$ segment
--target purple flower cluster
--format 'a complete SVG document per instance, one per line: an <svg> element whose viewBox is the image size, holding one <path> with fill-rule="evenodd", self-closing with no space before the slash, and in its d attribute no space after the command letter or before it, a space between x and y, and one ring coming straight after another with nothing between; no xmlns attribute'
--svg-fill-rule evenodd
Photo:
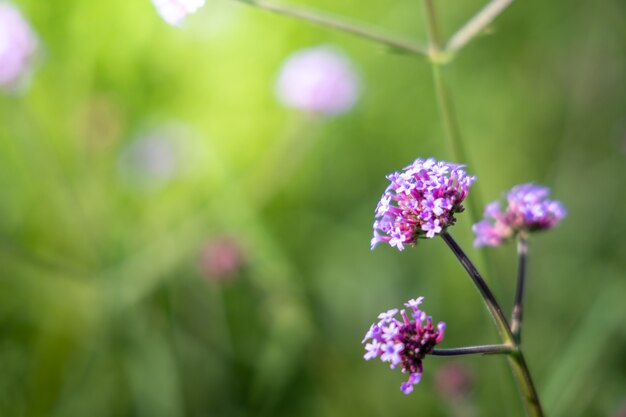
<svg viewBox="0 0 626 417"><path fill-rule="evenodd" d="M195 12L205 4L205 0L152 0L153 3L159 14L168 24L176 26L182 24L187 15Z"/></svg>
<svg viewBox="0 0 626 417"><path fill-rule="evenodd" d="M401 384L401 390L406 394L413 392L413 385L419 383L423 370L422 360L444 338L445 323L439 321L436 330L433 326L432 318L418 308L423 300L423 296L409 301L404 305L412 310L412 320L408 317L405 310L400 310L401 321L396 319L398 309L393 309L379 315L379 322L372 325L361 343L369 342L365 346L366 352L364 357L367 361L373 358L380 357L381 361L390 363L390 367L394 369L400 364L402 372L410 374L408 380Z"/></svg>
<svg viewBox="0 0 626 417"><path fill-rule="evenodd" d="M374 224L374 235L371 241L372 250L380 242L386 242L402 251L406 244L415 245L418 238L432 238L456 222L455 214L464 210L462 204L469 191L470 186L475 180L475 176L468 176L462 166L432 159L423 160L419 158L400 172L395 172L387 176L390 184L385 191L376 209L376 220Z"/></svg>
<svg viewBox="0 0 626 417"><path fill-rule="evenodd" d="M530 232L549 229L558 224L566 216L566 210L560 202L547 199L550 191L547 187L538 186L531 183L515 186L506 194L507 206L505 210L501 211L499 201L495 201L487 205L484 214L484 219L472 226L476 237L474 243L476 247L487 246L498 246L521 232Z"/></svg>
<svg viewBox="0 0 626 417"><path fill-rule="evenodd" d="M6 2L0 2L0 87L4 87L12 90L16 88L25 74L29 72L31 62L37 48L38 42L37 38L29 25L24 19L19 10L11 4Z"/></svg>

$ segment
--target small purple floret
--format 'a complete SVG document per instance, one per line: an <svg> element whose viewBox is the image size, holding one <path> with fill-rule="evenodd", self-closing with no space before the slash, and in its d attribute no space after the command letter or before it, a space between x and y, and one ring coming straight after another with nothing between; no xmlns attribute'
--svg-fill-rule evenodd
<svg viewBox="0 0 626 417"><path fill-rule="evenodd" d="M400 365L402 372L410 374L408 380L401 385L401 390L406 394L413 392L413 386L419 383L423 370L422 362L424 357L431 352L438 343L443 339L445 326L443 322L438 323L437 328L433 326L432 318L427 316L423 311L418 309L423 300L423 296L413 300L409 300L405 305L413 310L413 320L409 319L404 309L400 311L401 321L396 316L399 310L393 309L379 315L379 321L371 326L361 343L366 343L364 359L368 360L378 357L384 362L389 363L392 369Z"/></svg>
<svg viewBox="0 0 626 417"><path fill-rule="evenodd" d="M560 202L547 199L550 191L547 187L538 186L530 183L515 186L506 194L507 206L502 212L498 200L487 205L484 214L484 219L473 226L475 237L474 245L478 247L485 246L497 246L514 237L518 234L550 229L558 224L566 216L566 210Z"/></svg>
<svg viewBox="0 0 626 417"><path fill-rule="evenodd" d="M471 185L476 177L467 175L462 166L441 161L431 158L426 160L418 159L401 171L386 176L390 183L377 206L374 227L374 235L371 241L372 250L379 242L384 242L403 251L405 245L415 245L418 238L431 238L444 231L456 221L454 214L464 211L462 204L468 193Z"/></svg>

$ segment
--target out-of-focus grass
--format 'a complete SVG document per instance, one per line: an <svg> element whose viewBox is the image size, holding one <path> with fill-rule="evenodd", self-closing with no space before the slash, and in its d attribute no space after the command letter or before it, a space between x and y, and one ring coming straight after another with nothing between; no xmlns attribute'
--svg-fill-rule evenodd
<svg viewBox="0 0 626 417"><path fill-rule="evenodd" d="M369 252L373 209L385 185L384 175L423 155L447 158L427 64L351 38L223 1L209 4L181 30L165 26L148 2L29 1L18 2L41 38L43 49L31 87L19 97L0 96L0 416L193 416L300 415L304 416L447 415L431 381L445 358L429 358L423 383L407 398L398 389L403 376L381 364L362 361L361 337L378 312L425 294L428 313L448 323L446 347L494 342L496 335L473 287L440 241L426 242L402 254L385 247ZM472 163L467 169L479 177L484 200L496 199L502 190L520 182L545 182L570 210L561 227L532 241L524 344L549 416L610 415L625 401L623 303L626 250L622 240L626 149L623 4L617 0L594 4L548 3L517 2L494 24L492 35L476 39L447 70ZM365 92L358 106L348 115L301 126L296 115L275 103L272 87L280 63L294 48L335 42L348 52L361 72ZM175 179L147 188L137 187L120 174L120 157L131 143L151 128L185 125L178 142L184 149ZM481 416L524 415L504 360L495 356L466 359L477 380L470 396ZM314 5L414 36L424 36L420 5L321 1ZM197 264L203 243L222 234L238 237L246 265L228 282L203 277ZM489 250L493 269L489 279L507 307L512 299L515 262L512 247ZM297 164L269 163L284 137L313 142ZM440 12L447 34L482 5L475 0L462 5L444 0ZM465 215L453 232L473 257L469 219Z"/></svg>

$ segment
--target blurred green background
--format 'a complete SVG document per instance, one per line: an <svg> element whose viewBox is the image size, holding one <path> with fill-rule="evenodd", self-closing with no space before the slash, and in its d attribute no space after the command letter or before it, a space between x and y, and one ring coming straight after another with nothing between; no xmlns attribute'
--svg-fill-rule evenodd
<svg viewBox="0 0 626 417"><path fill-rule="evenodd" d="M421 156L450 159L436 106L428 62L394 53L364 41L223 0L211 1L181 29L165 25L149 1L24 0L16 2L38 33L42 48L30 87L20 95L0 95L0 416L434 416L524 416L523 409L504 357L427 358L423 381L409 397L398 389L405 376L379 362L365 363L360 340L379 312L424 294L426 311L449 326L442 348L496 342L498 337L474 287L440 239L400 253L388 247L369 251L374 208L387 183L384 176ZM532 239L524 330L526 356L549 417L614 416L626 401L626 246L623 242L626 166L626 9L623 1L584 2L556 1L518 1L490 27L490 34L471 43L446 70L471 161L467 169L479 178L473 195L489 202L515 184L532 181L550 186L570 212L561 227ZM345 50L360 72L364 94L350 114L313 121L279 105L272 90L283 59L299 48L331 43ZM417 1L319 1L307 5L352 17L415 39L426 39L421 6ZM479 265L508 312L513 297L516 262L513 245L485 250L487 258L471 247L471 216L464 214L452 232ZM155 180L133 173L137 163L131 145L141 136L154 131L173 137L176 146L159 148L177 155L175 171ZM444 31L448 36L484 4L480 1L437 1ZM461 399L436 384L441 370L461 361L471 381ZM238 267L225 278L216 269L221 244ZM304 149L299 160L281 160L279 148Z"/></svg>

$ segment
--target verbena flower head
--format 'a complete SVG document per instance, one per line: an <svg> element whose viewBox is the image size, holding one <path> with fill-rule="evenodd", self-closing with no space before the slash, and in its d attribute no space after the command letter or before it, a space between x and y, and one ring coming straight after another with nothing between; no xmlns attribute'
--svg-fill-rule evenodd
<svg viewBox="0 0 626 417"><path fill-rule="evenodd" d="M13 5L7 2L0 2L0 87L11 90L16 88L21 79L29 72L33 57L36 51L38 43L37 38L30 26L24 19L19 10Z"/></svg>
<svg viewBox="0 0 626 417"><path fill-rule="evenodd" d="M507 205L504 211L501 211L499 200L488 204L484 213L484 219L472 226L476 237L474 242L475 246L497 246L514 237L521 232L530 232L549 229L557 225L566 216L566 210L560 202L547 199L550 189L530 183L513 187L506 195Z"/></svg>
<svg viewBox="0 0 626 417"><path fill-rule="evenodd" d="M402 372L410 374L408 380L400 385L401 390L406 394L413 392L413 385L419 383L423 370L422 361L444 337L445 323L439 322L436 329L433 325L432 318L419 309L423 296L413 300L409 300L405 305L410 311L411 319L404 309L399 311L401 320L397 319L398 309L393 309L379 315L377 323L372 324L363 341L366 351L364 358L368 360L378 357L384 362L389 363L392 369L400 366Z"/></svg>
<svg viewBox="0 0 626 417"><path fill-rule="evenodd" d="M332 115L340 114L349 110L353 107L359 95L359 86L358 77L349 58L342 51L335 47L325 45L300 50L294 53L287 58L279 73L276 86L276 93L278 98L285 106L304 111Z"/></svg>
<svg viewBox="0 0 626 417"><path fill-rule="evenodd" d="M455 214L464 210L462 204L469 191L470 186L475 180L475 176L468 176L461 165L436 160L432 158L424 160L419 158L400 172L394 172L386 177L391 182L385 191L376 209L376 219L374 223L374 236L371 241L372 250L380 242L386 242L402 251L405 245L415 245L418 238L432 238L456 222Z"/></svg>
<svg viewBox="0 0 626 417"><path fill-rule="evenodd" d="M205 4L205 0L151 0L156 8L158 13L168 24L176 26L182 24L187 15L195 12Z"/></svg>

